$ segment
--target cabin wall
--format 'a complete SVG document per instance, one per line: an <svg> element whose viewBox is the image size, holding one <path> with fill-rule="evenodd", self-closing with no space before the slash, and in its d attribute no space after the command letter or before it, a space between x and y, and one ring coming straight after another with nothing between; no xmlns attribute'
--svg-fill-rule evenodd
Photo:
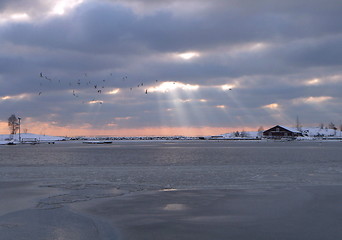
<svg viewBox="0 0 342 240"><path fill-rule="evenodd" d="M275 127L269 129L263 132L263 136L267 138L279 139L282 138L291 138L295 137L299 135L298 133L293 133L295 132L290 131L279 126L275 126Z"/></svg>

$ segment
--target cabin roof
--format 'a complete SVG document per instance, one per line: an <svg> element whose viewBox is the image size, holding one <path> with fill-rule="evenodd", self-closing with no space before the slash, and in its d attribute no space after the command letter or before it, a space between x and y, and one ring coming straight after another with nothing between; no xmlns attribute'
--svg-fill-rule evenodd
<svg viewBox="0 0 342 240"><path fill-rule="evenodd" d="M279 127L291 132L295 133L299 133L300 135L301 132L294 128L292 128L280 125L275 125L277 126L274 126L264 131L265 132L269 131L269 130L274 128Z"/></svg>
<svg viewBox="0 0 342 240"><path fill-rule="evenodd" d="M289 131L296 133L302 133L299 131L295 128L286 127L281 125L276 125L283 128Z"/></svg>

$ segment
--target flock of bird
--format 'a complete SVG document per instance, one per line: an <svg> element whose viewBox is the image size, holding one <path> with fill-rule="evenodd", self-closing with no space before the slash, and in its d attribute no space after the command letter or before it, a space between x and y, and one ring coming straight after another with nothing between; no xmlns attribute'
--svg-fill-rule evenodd
<svg viewBox="0 0 342 240"><path fill-rule="evenodd" d="M66 84L60 80L56 80L49 77L40 72L39 76L41 80L45 80L40 82L40 88L38 92L39 97L43 92L44 86L48 86L53 84L57 84L61 86L63 85L68 87L73 97L81 99L80 94L83 91L82 99L82 103L86 103L89 102L103 104L103 100L99 100L101 95L105 89L109 87L111 79L113 81L113 74L111 73L109 74L110 78L109 80L104 79L100 81L89 80L87 73L84 73L84 78L72 81L68 81ZM148 89L144 87L144 83L139 83L135 88L143 88L145 94L148 94ZM128 81L128 76L122 77L122 81ZM130 87L131 92L135 87ZM227 90L232 91L232 87ZM155 80L156 84L159 80Z"/></svg>
<svg viewBox="0 0 342 240"><path fill-rule="evenodd" d="M88 100L83 100L82 103L91 102L96 103L103 104L103 101L99 100L101 95L105 89L109 87L109 80L104 79L100 81L88 80L88 74L84 72L84 78L72 81L68 81L66 84L72 94L72 96L76 98L80 98L81 89L84 94L87 92L87 95L82 98ZM65 83L60 80L56 80L43 74L43 72L40 72L39 76L42 81L40 83L40 87L38 93L39 96L43 94L44 86L50 86L53 84L57 84L61 86L63 85L66 86ZM128 81L128 76L122 77L122 81ZM143 87L144 83L137 84L137 88ZM148 95L148 89L146 87L143 92ZM113 74L111 73L108 75L112 78ZM130 91L134 89L133 87L129 87ZM157 82L159 80L154 80Z"/></svg>

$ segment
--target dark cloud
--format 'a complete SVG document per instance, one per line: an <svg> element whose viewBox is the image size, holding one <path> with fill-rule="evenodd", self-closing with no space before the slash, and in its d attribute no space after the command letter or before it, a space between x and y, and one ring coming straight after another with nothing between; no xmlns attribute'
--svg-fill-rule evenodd
<svg viewBox="0 0 342 240"><path fill-rule="evenodd" d="M329 36L326 40L325 38L308 40L303 40L291 47L285 52L285 49L283 55L288 62L301 67L307 67L336 66L340 66L342 63L342 36L338 35L331 38Z"/></svg>
<svg viewBox="0 0 342 240"><path fill-rule="evenodd" d="M218 8L213 7L199 15L193 14L179 19L174 13L166 10L157 11L150 15L138 16L131 10L122 6L102 3L102 4L93 1L79 6L69 15L65 17L55 17L41 24L17 24L11 27L10 31L4 34L12 41L22 44L27 44L92 52L118 52L122 50L126 52L137 51L145 47L160 51L184 51L190 49L204 49L219 45L234 44L241 44L241 42L270 41L286 40L307 37L317 37L323 34L331 34L341 31L341 26L338 22L340 11L335 11L339 4L334 4L335 8L317 7L318 3L301 8L304 12L294 11L296 5L291 7L269 7L269 1L263 2L253 7L235 2L232 7L225 1L224 7Z"/></svg>

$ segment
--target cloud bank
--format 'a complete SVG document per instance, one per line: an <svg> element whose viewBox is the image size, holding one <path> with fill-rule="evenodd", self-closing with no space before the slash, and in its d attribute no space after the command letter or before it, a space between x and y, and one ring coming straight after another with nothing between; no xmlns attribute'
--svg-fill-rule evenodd
<svg viewBox="0 0 342 240"><path fill-rule="evenodd" d="M1 110L0 121L5 122L12 113L21 116L28 129L47 132L57 129L63 129L63 134L99 132L111 134L137 131L148 128L153 135L159 132L172 135L177 129L194 128L193 135L201 134L200 129L224 132L234 128L257 129L260 125L269 126L276 124L294 125L298 115L303 125L317 125L322 122L334 122L338 124L341 119L342 59L342 31L341 20L342 3L336 0L320 1L282 1L265 0L259 1L215 0L210 2L201 0L185 1L106 1L94 0L56 1L32 1L13 0L0 2L0 102ZM170 133L165 129L174 129Z"/></svg>

